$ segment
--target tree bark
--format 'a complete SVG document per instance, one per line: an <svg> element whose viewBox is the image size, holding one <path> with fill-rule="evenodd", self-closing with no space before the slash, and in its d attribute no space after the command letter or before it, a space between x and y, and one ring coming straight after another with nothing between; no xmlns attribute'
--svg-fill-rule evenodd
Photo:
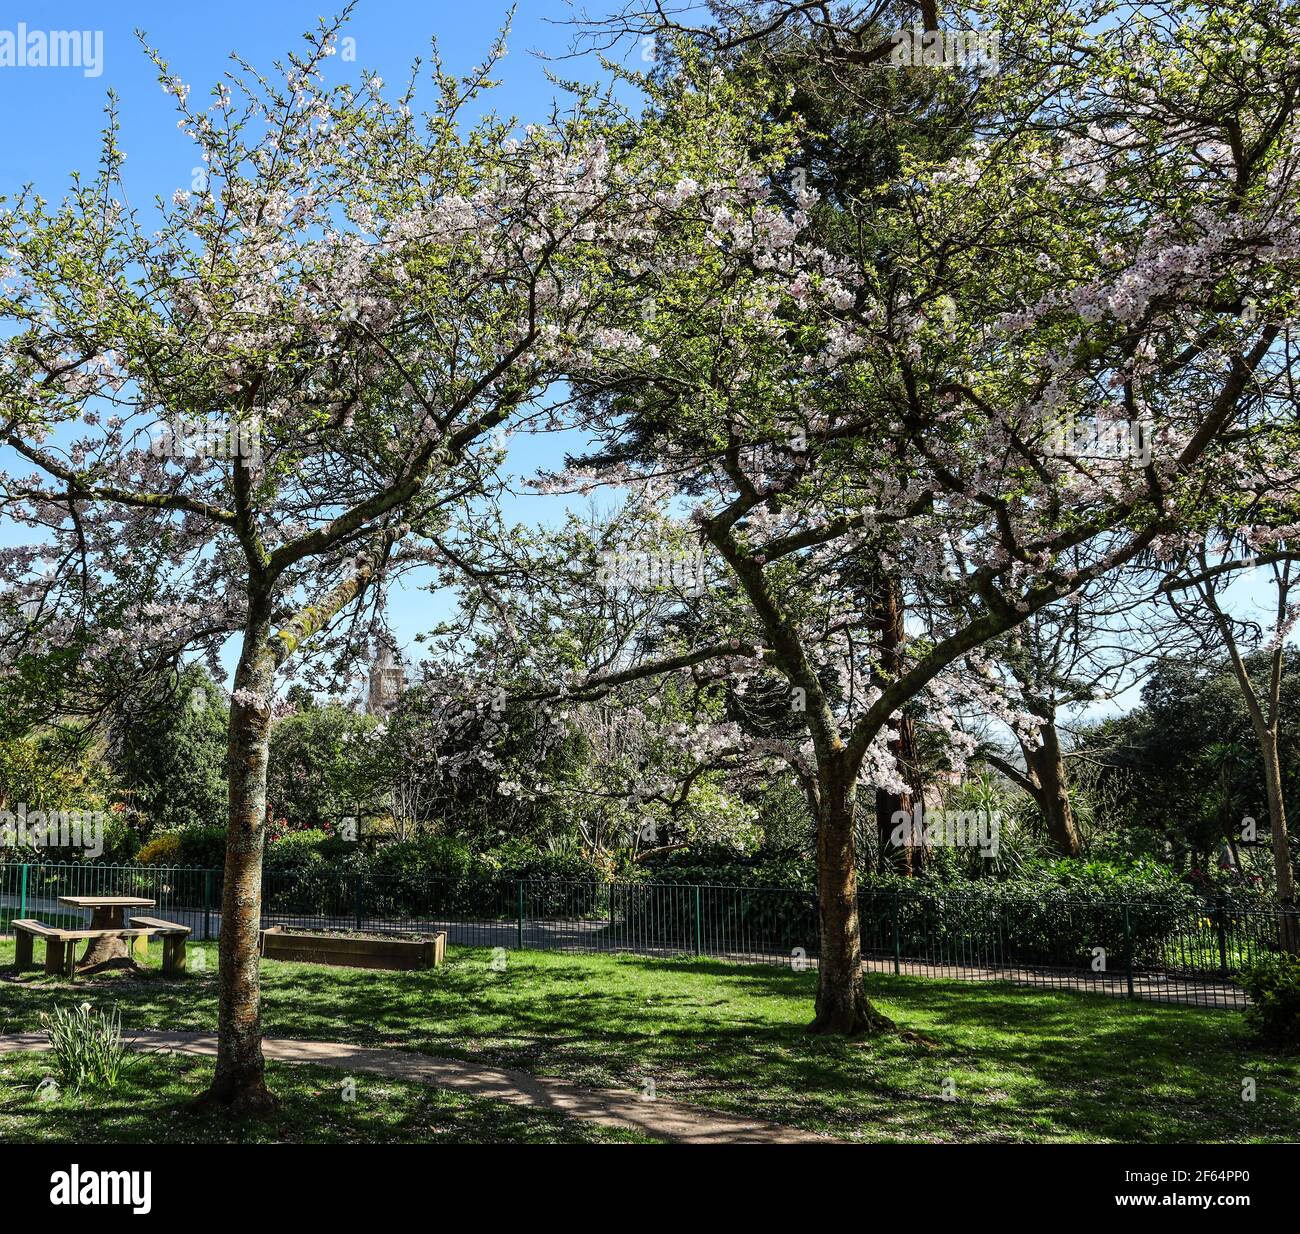
<svg viewBox="0 0 1300 1234"><path fill-rule="evenodd" d="M247 619L231 703L228 736L229 812L220 940L219 1033L217 1066L212 1085L195 1104L222 1106L236 1112L268 1113L277 1105L265 1084L260 1017L260 935L262 867L267 818L267 776L272 696L276 670L298 647L321 631L336 614L359 596L381 568L392 545L409 531L408 523L385 528L373 538L368 554L359 557L356 570L314 603L299 609L271 639L273 574L269 574L258 548L248 548L251 571ZM237 481L246 474L237 468Z"/></svg>
<svg viewBox="0 0 1300 1234"><path fill-rule="evenodd" d="M98 971L113 968L139 969L132 950L123 937L111 935L89 940L85 952L76 966L83 971ZM91 929L120 929L126 926L126 912L124 908L100 907L92 910Z"/></svg>
<svg viewBox="0 0 1300 1234"><path fill-rule="evenodd" d="M276 1100L266 1087L260 1016L260 930L262 865L266 823L266 791L271 721L270 701L275 665L267 650L270 623L269 606L249 619L236 676L229 721L229 811L220 936L219 1029L217 1064L211 1088L197 1100L200 1105L217 1105L238 1113L268 1113L276 1107Z"/></svg>
<svg viewBox="0 0 1300 1234"><path fill-rule="evenodd" d="M1279 932L1281 948L1292 954L1300 954L1300 929L1297 924L1295 883L1291 866L1277 728L1256 722L1255 726L1263 760L1265 784L1270 818L1270 835L1277 887L1277 897L1282 907Z"/></svg>
<svg viewBox="0 0 1300 1234"><path fill-rule="evenodd" d="M892 869L907 876L919 875L925 867L925 848L923 844L893 844L894 817L901 812L911 818L915 802L914 793L920 795L914 721L905 713L900 716L897 737L889 742L889 748L910 788L900 794L877 787L875 794L878 846L878 868L882 871ZM873 591L873 623L877 628L880 641L879 661L874 683L881 689L902 675L904 668L903 648L905 637L903 596L897 578L886 571L877 576Z"/></svg>
<svg viewBox="0 0 1300 1234"><path fill-rule="evenodd" d="M1043 743L1037 747L1022 746L1030 778L1036 785L1034 796L1053 845L1061 855L1069 857L1082 856L1082 847L1070 800L1068 782L1057 729L1054 723L1046 722L1038 728Z"/></svg>
<svg viewBox="0 0 1300 1234"><path fill-rule="evenodd" d="M842 757L821 776L818 816L818 880L820 919L820 946L815 1017L809 1029L818 1034L855 1035L880 1032L894 1027L867 999L863 981L854 833L854 777L844 768Z"/></svg>

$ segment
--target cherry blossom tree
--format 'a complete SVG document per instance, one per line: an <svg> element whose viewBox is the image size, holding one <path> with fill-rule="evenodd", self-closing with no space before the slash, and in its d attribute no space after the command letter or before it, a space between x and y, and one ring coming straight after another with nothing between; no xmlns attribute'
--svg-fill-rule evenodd
<svg viewBox="0 0 1300 1234"><path fill-rule="evenodd" d="M962 753L955 704L976 702L1028 734L1034 720L979 654L983 644L1209 517L1239 488L1243 444L1268 430L1265 394L1291 376L1282 339L1292 317L1297 253L1297 72L1285 52L1288 19L1175 5L1097 30L1088 6L1057 5L1049 37L1041 14L1013 1L983 11L1006 31L999 74L967 83L971 121L959 153L910 146L894 116L876 117L899 132L894 182L851 203L859 242L851 258L807 240L815 193L775 194L802 162L796 118L778 133L759 62L746 74L709 73L658 83L661 124L708 135L709 157L729 141L757 153L743 177L723 182L685 160L658 223L663 243L634 283L641 311L621 321L623 359L572 377L602 444L555 482L580 487L652 476L694 502L699 539L725 568L736 614L727 636L635 670L645 677L718 661L730 676L782 684L804 739L788 751L817 817L821 932L816 1031L858 1032L882 1025L862 986L855 869L855 809L859 787L900 786L892 741L902 708L920 696ZM903 585L913 629L886 671L860 564L876 562ZM573 688L588 690L610 676L597 670Z"/></svg>
<svg viewBox="0 0 1300 1234"><path fill-rule="evenodd" d="M618 119L578 94L571 114L517 135L505 121L465 119L506 47L461 80L432 63L435 104L424 116L414 110L416 76L392 98L375 75L344 85L327 82L340 22L326 22L270 74L239 61L203 102L151 52L203 169L192 185L148 212L129 207L113 101L99 171L53 206L31 189L4 203L0 222L1 332L0 429L9 465L0 483L6 518L32 531L31 543L3 552L6 662L11 672L73 646L87 675L142 647L157 661L200 653L212 663L232 635L238 650L229 724L229 824L222 910L218 1062L207 1101L244 1110L268 1109L259 1024L258 938L269 731L281 684L302 667L329 663L342 673L363 648L391 580L428 562L425 544L457 507L483 491L501 455L489 435L525 416L546 417L545 394L577 355L607 283L606 271L637 233L648 171L624 166Z"/></svg>
<svg viewBox="0 0 1300 1234"><path fill-rule="evenodd" d="M638 667L686 644L687 631L711 619L695 606L709 592L691 527L643 491L608 515L594 509L569 513L559 527L536 530L504 524L499 511L485 511L473 522L437 539L448 582L458 581L463 597L457 616L427 637L438 663L436 696L422 711L443 711L446 699L459 698L458 708L479 714L484 728L466 755L496 773L499 815L520 803L549 806L564 818L591 859L612 868L616 855L635 863L691 842L720 842L753 833L753 811L742 802L742 790L772 770L774 763L743 732L742 704L708 666L669 682L638 675ZM555 701L555 682L576 682L596 668L600 681ZM526 732L533 737L512 753L507 735ZM570 759L547 760L548 750L568 749ZM473 664L471 676L453 669Z"/></svg>

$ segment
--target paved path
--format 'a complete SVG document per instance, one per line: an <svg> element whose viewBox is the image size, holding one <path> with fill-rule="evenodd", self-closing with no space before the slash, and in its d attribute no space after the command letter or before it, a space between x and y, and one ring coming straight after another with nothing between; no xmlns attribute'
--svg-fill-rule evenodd
<svg viewBox="0 0 1300 1234"><path fill-rule="evenodd" d="M1127 978L1123 973L1096 974L1086 970L1061 970L945 964L928 964L903 959L900 965L901 974L943 979L982 982L1008 982L1038 989L1068 991L1124 997L1129 993ZM1230 982L1217 982L1138 972L1133 975L1132 997L1179 1006L1241 1010L1249 1001L1242 988ZM863 961L864 971L886 974L894 973L894 960L868 958Z"/></svg>
<svg viewBox="0 0 1300 1234"><path fill-rule="evenodd" d="M434 1086L527 1107L547 1110L609 1127L635 1131L667 1142L690 1144L743 1143L747 1144L832 1143L831 1138L754 1119L742 1118L658 1099L646 1100L629 1090L587 1090L564 1081L540 1077L527 1072L495 1068L396 1049L368 1048L341 1043L267 1038L263 1042L264 1056L273 1061L312 1064ZM216 1056L216 1035L197 1032L140 1030L127 1041L136 1050ZM48 1041L44 1033L0 1034L0 1053L48 1050Z"/></svg>

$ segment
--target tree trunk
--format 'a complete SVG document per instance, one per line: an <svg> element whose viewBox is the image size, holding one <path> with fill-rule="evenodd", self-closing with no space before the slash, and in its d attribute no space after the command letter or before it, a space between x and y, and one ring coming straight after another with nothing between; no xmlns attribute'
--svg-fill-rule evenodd
<svg viewBox="0 0 1300 1234"><path fill-rule="evenodd" d="M1266 712L1238 646L1232 625L1220 609L1213 588L1202 585L1198 591L1212 613L1227 651L1261 751L1270 821L1270 834L1275 870L1277 896L1282 910L1279 915L1279 941L1284 951L1300 955L1300 927L1297 923L1295 889L1291 866L1278 743L1285 644L1282 634L1285 624L1291 582L1288 568L1275 578L1278 585L1277 638L1271 657ZM1200 564L1206 568L1203 555Z"/></svg>
<svg viewBox="0 0 1300 1234"><path fill-rule="evenodd" d="M254 617L247 626L230 709L228 752L229 813L220 935L219 1030L217 1065L211 1088L199 1099L199 1104L218 1105L240 1113L265 1113L275 1109L276 1101L266 1087L260 1016L260 931L262 864L266 822L266 790L274 665L265 650L270 627L269 617Z"/></svg>
<svg viewBox="0 0 1300 1234"><path fill-rule="evenodd" d="M77 966L79 970L86 972L118 968L139 970L133 951L128 945L127 940L120 936L109 935L89 940L84 954ZM100 907L92 910L91 929L124 929L127 922L127 909L114 907ZM137 908L130 912L139 912Z"/></svg>
<svg viewBox="0 0 1300 1234"><path fill-rule="evenodd" d="M922 874L925 863L925 847L921 844L894 844L892 838L897 825L895 816L901 813L911 819L916 799L914 795L916 750L915 741L915 726L910 716L904 715L900 718L898 739L890 742L890 749L902 769L911 787L902 793L896 793L880 788L875 789L875 802L878 842L878 867L882 872L892 870L910 877Z"/></svg>
<svg viewBox="0 0 1300 1234"><path fill-rule="evenodd" d="M854 838L854 779L839 766L822 776L818 823L818 879L820 922L820 945L816 1007L811 1031L822 1034L849 1035L877 1032L893 1027L890 1021L875 1009L866 997L863 981Z"/></svg>
<svg viewBox="0 0 1300 1234"><path fill-rule="evenodd" d="M1270 818L1270 834L1277 887L1277 897L1283 909L1280 919L1280 942L1283 949L1293 954L1300 954L1300 931L1297 927L1295 886L1291 866L1278 743L1277 728L1256 724L1256 732L1263 758L1266 792Z"/></svg>
<svg viewBox="0 0 1300 1234"><path fill-rule="evenodd" d="M1050 840L1060 854L1069 857L1082 856L1082 847L1070 800L1067 775L1061 752L1058 732L1054 723L1045 722L1039 728L1043 744L1035 747L1023 746L1029 777L1037 782L1037 790L1034 795L1047 828Z"/></svg>
<svg viewBox="0 0 1300 1234"><path fill-rule="evenodd" d="M895 794L879 787L875 793L878 846L878 868L882 871L892 869L907 876L920 875L925 865L925 848L923 844L892 844L895 816L901 812L911 818L916 796L923 797L920 789L914 723L910 715L900 715L897 737L889 743L889 748L911 790ZM873 623L877 628L880 640L879 664L873 683L882 690L904 672L903 648L905 636L903 596L897 578L890 573L880 573L873 591Z"/></svg>

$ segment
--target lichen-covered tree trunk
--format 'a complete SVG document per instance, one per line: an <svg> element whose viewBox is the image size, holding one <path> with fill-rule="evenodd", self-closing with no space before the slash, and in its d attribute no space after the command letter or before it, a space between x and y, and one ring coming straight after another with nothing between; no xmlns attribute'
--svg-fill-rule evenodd
<svg viewBox="0 0 1300 1234"><path fill-rule="evenodd" d="M818 816L818 879L820 922L820 945L816 1007L811 1030L821 1034L854 1035L879 1031L893 1026L868 1002L863 982L854 832L854 780L839 761L821 776Z"/></svg>
<svg viewBox="0 0 1300 1234"><path fill-rule="evenodd" d="M270 615L260 614L249 619L231 703L228 746L229 813L220 935L219 1032L217 1065L211 1088L198 1100L240 1112L266 1112L276 1104L265 1083L260 1016L260 932L262 863L266 823L266 791L274 662L266 652Z"/></svg>
<svg viewBox="0 0 1300 1234"><path fill-rule="evenodd" d="M1061 750L1058 731L1054 723L1044 723L1039 728L1042 744L1036 747L1024 746L1024 752L1030 777L1037 785L1034 795L1053 847L1063 856L1076 857L1082 856L1082 846L1070 799L1068 779Z"/></svg>

